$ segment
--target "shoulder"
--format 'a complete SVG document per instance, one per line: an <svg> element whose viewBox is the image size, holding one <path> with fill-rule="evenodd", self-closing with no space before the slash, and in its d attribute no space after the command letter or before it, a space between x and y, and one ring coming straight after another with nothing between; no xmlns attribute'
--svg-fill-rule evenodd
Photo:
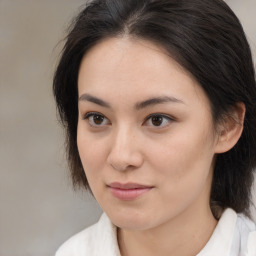
<svg viewBox="0 0 256 256"><path fill-rule="evenodd" d="M78 253L83 252L90 251L92 246L92 243L95 243L95 239L92 238L97 237L97 231L99 224L100 223L96 223L88 228L83 230L70 238L63 244L61 246L56 253L56 256L66 256L81 255Z"/></svg>
<svg viewBox="0 0 256 256"><path fill-rule="evenodd" d="M103 255L110 256L118 256L120 255L117 243L116 234L116 228L105 214L103 214L98 222L95 224L73 236L64 243L58 250L54 256L98 256Z"/></svg>
<svg viewBox="0 0 256 256"><path fill-rule="evenodd" d="M217 255L234 256L256 256L256 227L255 223L243 215L241 214L237 214L233 209L227 208L223 213L210 239L206 245L202 250L197 256L213 256Z"/></svg>
<svg viewBox="0 0 256 256"><path fill-rule="evenodd" d="M256 225L254 222L243 215L238 213L237 218L236 226L234 234L235 237L240 237L239 242L241 250L241 251L245 251L249 256L252 255L256 255Z"/></svg>
<svg viewBox="0 0 256 256"><path fill-rule="evenodd" d="M230 230L232 231L230 235L231 239L231 245L230 250L231 254L229 255L238 255L245 256L243 255L252 256L256 256L256 227L255 223L244 215L242 214L238 214L233 210L229 208L224 213L222 218L224 223L222 224L229 224ZM234 225L230 225L230 224L233 220ZM227 228L227 225L223 225L223 227Z"/></svg>

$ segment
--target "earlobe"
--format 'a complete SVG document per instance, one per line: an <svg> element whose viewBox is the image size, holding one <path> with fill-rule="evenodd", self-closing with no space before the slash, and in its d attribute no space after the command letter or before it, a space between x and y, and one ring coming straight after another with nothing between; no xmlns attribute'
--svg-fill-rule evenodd
<svg viewBox="0 0 256 256"><path fill-rule="evenodd" d="M218 129L218 136L216 145L215 149L215 153L222 153L226 152L235 146L235 145L238 141L243 131L243 127L245 114L246 110L244 103L240 102L239 101L232 109L224 118L222 122L219 124Z"/></svg>

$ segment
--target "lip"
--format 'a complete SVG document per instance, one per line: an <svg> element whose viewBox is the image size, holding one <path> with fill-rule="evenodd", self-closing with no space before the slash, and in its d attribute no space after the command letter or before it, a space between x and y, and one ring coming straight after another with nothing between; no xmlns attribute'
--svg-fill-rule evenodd
<svg viewBox="0 0 256 256"><path fill-rule="evenodd" d="M134 183L125 183L113 182L107 186L114 197L115 197L121 200L128 201L133 200L139 197L149 191L154 187L151 186Z"/></svg>

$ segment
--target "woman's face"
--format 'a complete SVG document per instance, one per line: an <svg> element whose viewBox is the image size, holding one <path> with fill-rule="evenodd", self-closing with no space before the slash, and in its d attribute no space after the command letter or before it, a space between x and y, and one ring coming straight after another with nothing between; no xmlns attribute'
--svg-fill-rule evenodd
<svg viewBox="0 0 256 256"><path fill-rule="evenodd" d="M150 42L125 38L110 38L93 47L84 57L80 66L78 82L79 98L79 110L77 142L80 156L91 189L97 201L110 218L114 224L122 228L144 230L159 226L180 216L186 212L194 213L209 208L209 200L213 169L213 160L217 143L214 132L209 100L197 82L160 48Z"/></svg>

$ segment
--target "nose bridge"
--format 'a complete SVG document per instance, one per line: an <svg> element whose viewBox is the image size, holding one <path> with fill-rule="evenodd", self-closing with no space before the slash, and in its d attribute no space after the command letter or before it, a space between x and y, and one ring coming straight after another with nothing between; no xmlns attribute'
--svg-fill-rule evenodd
<svg viewBox="0 0 256 256"><path fill-rule="evenodd" d="M116 169L119 170L124 170L128 168L126 167L138 167L142 164L143 160L142 155L139 149L140 148L139 143L138 135L135 128L130 125L126 124L124 124L117 126L114 132L113 130L113 137L112 144L108 159L110 165Z"/></svg>
<svg viewBox="0 0 256 256"><path fill-rule="evenodd" d="M120 151L123 150L128 152L128 151L132 149L130 148L135 141L132 141L135 139L135 135L133 129L128 125L121 125L116 129L116 133L114 136L114 140L113 149Z"/></svg>

